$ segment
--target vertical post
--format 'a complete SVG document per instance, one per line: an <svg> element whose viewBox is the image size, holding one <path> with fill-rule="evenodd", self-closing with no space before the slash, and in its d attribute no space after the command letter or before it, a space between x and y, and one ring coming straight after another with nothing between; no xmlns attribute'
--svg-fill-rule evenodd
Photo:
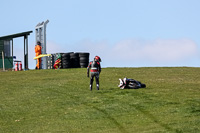
<svg viewBox="0 0 200 133"><path fill-rule="evenodd" d="M26 65L26 59L25 48L26 50L25 43L25 35L24 38L24 69L25 71L26 67L25 63Z"/></svg>
<svg viewBox="0 0 200 133"><path fill-rule="evenodd" d="M27 47L26 48L27 55L26 60L27 58L26 67L27 65L26 69L28 70L29 69L28 64L28 35L26 35L26 43Z"/></svg>
<svg viewBox="0 0 200 133"><path fill-rule="evenodd" d="M24 37L24 70L28 70L29 69L28 66L28 37L26 34Z"/></svg>
<svg viewBox="0 0 200 133"><path fill-rule="evenodd" d="M13 56L13 37L12 39L12 58Z"/></svg>
<svg viewBox="0 0 200 133"><path fill-rule="evenodd" d="M2 50L2 57L3 67L3 71L5 71L4 58L4 54Z"/></svg>
<svg viewBox="0 0 200 133"><path fill-rule="evenodd" d="M43 25L44 29L43 27L43 38L44 46L45 48L43 52L45 53L43 54L47 54L46 49L46 28L47 24L49 21L50 20L46 20ZM47 57L44 57L43 61L44 59L44 64L43 62L44 66L44 69L47 69Z"/></svg>

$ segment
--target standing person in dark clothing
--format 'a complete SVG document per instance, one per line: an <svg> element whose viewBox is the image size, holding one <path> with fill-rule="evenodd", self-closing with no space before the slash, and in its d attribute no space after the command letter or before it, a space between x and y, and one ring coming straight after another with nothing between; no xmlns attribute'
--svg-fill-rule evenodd
<svg viewBox="0 0 200 133"><path fill-rule="evenodd" d="M95 89L99 90L99 77L101 70L101 64L100 66L101 58L99 56L95 56L94 60L90 62L87 68L87 75L89 78L89 68L90 70L90 89L92 92L92 87L94 78L95 76L96 82L96 86L97 88Z"/></svg>

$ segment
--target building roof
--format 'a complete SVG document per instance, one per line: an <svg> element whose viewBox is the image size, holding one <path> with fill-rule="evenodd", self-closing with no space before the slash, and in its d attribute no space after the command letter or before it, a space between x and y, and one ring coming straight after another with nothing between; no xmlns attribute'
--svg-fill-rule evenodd
<svg viewBox="0 0 200 133"><path fill-rule="evenodd" d="M9 40L14 38L21 37L28 35L30 35L30 33L34 32L32 31L26 31L28 32L23 32L15 34L5 36L1 36L0 39L1 40Z"/></svg>

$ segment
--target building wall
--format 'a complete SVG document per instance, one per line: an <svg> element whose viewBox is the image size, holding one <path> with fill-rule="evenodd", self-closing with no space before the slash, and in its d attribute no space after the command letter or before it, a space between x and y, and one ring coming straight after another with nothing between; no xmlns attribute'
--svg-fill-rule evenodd
<svg viewBox="0 0 200 133"><path fill-rule="evenodd" d="M4 51L4 41L0 40L0 59L2 59L2 51Z"/></svg>
<svg viewBox="0 0 200 133"><path fill-rule="evenodd" d="M5 69L9 69L13 68L13 57L5 57L4 60ZM3 68L3 59L0 59L0 68Z"/></svg>
<svg viewBox="0 0 200 133"><path fill-rule="evenodd" d="M5 70L6 69L14 68L13 67L13 57L11 57L10 49L10 45L9 41L5 41L4 43L4 41L0 40L0 68L3 68L3 62L2 55L2 51L4 51L4 56L5 54L4 59ZM5 46L4 45L5 42Z"/></svg>
<svg viewBox="0 0 200 133"><path fill-rule="evenodd" d="M10 40L6 40L5 42L4 40L4 53L5 57L10 57L11 55L11 41Z"/></svg>

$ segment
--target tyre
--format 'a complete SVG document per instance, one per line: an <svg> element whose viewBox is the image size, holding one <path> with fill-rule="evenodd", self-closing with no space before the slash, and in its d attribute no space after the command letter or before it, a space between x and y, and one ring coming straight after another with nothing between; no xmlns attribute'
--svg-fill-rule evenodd
<svg viewBox="0 0 200 133"><path fill-rule="evenodd" d="M89 53L79 53L79 57L88 57L89 59Z"/></svg>
<svg viewBox="0 0 200 133"><path fill-rule="evenodd" d="M79 53L80 67L83 68L87 68L89 61L89 55L91 54L87 53Z"/></svg>
<svg viewBox="0 0 200 133"><path fill-rule="evenodd" d="M89 61L89 58L85 57L80 57L80 61Z"/></svg>
<svg viewBox="0 0 200 133"><path fill-rule="evenodd" d="M70 53L66 53L62 54L62 57L66 57L70 56L71 53L74 53L72 52L68 52Z"/></svg>
<svg viewBox="0 0 200 133"><path fill-rule="evenodd" d="M64 64L63 69L70 68L70 65L65 65Z"/></svg>
<svg viewBox="0 0 200 133"><path fill-rule="evenodd" d="M87 68L88 64L89 63L80 63L80 67L83 68Z"/></svg>
<svg viewBox="0 0 200 133"><path fill-rule="evenodd" d="M77 53L70 53L70 57L71 65L72 68L79 68L80 67L79 60L79 54Z"/></svg>
<svg viewBox="0 0 200 133"><path fill-rule="evenodd" d="M88 63L80 63L81 66L88 66Z"/></svg>
<svg viewBox="0 0 200 133"><path fill-rule="evenodd" d="M79 58L79 54L77 53L70 53L70 58Z"/></svg>

